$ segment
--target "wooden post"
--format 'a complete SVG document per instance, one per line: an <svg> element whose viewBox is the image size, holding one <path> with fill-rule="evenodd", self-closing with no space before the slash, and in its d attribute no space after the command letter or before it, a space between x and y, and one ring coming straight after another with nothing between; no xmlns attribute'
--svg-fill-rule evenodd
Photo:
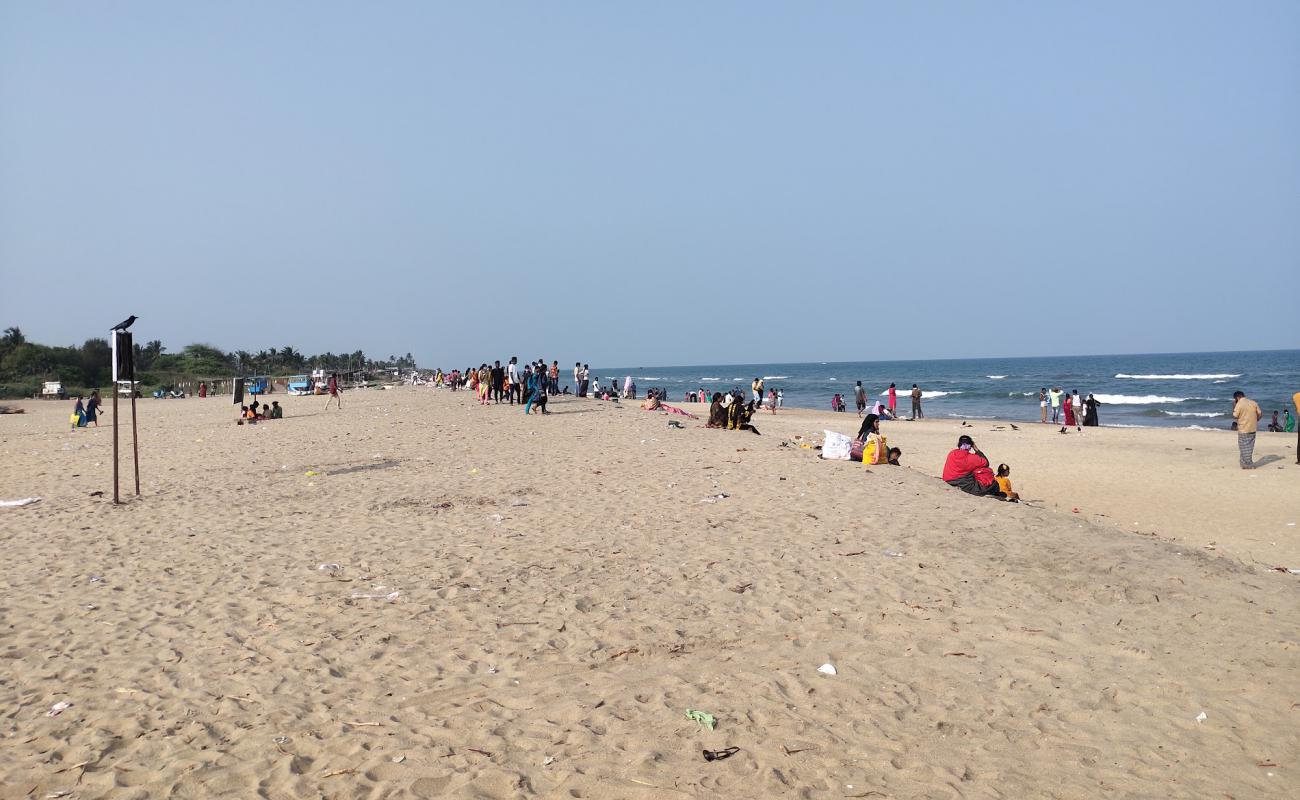
<svg viewBox="0 0 1300 800"><path fill-rule="evenodd" d="M113 396L113 474L114 504L121 504L119 490L118 450L119 446L118 393L118 385L115 372L114 374L111 389Z"/></svg>

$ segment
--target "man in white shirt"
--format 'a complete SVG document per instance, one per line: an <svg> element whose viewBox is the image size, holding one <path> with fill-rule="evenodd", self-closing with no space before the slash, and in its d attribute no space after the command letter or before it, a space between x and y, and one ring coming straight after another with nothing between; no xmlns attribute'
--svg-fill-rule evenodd
<svg viewBox="0 0 1300 800"><path fill-rule="evenodd" d="M517 364L517 356L511 358L507 366L507 378L510 384L509 395L509 401L511 405L515 404L518 397L521 401L522 395Z"/></svg>

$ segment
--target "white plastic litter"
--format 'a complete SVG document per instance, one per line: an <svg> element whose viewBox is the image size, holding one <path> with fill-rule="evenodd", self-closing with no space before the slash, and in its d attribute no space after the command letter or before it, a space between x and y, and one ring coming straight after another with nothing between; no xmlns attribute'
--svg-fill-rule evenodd
<svg viewBox="0 0 1300 800"><path fill-rule="evenodd" d="M73 705L71 702L65 701L58 701L46 712L46 717L53 717L57 716Z"/></svg>
<svg viewBox="0 0 1300 800"><path fill-rule="evenodd" d="M356 593L352 594L352 599L379 599L388 602L393 602L400 597L400 590L396 590L389 593L385 594L380 591L369 593ZM386 587L377 587L377 590L381 590Z"/></svg>
<svg viewBox="0 0 1300 800"><path fill-rule="evenodd" d="M0 500L0 507L19 507L33 504L38 502L42 499L39 497L29 497L16 500Z"/></svg>
<svg viewBox="0 0 1300 800"><path fill-rule="evenodd" d="M342 571L343 567L337 563L323 563L318 565L317 570L320 571L327 571L325 570L336 572Z"/></svg>
<svg viewBox="0 0 1300 800"><path fill-rule="evenodd" d="M848 436L829 430L825 430L821 457L826 460L850 460L850 453L852 441Z"/></svg>
<svg viewBox="0 0 1300 800"><path fill-rule="evenodd" d="M818 672L824 674L833 676L838 674L836 668L830 662L822 665L818 668Z"/></svg>
<svg viewBox="0 0 1300 800"><path fill-rule="evenodd" d="M906 554L902 551L886 550L882 552L884 556L895 558L900 558Z"/></svg>
<svg viewBox="0 0 1300 800"><path fill-rule="evenodd" d="M1199 723L1203 723L1207 718L1207 714L1203 711L1196 716L1195 720Z"/></svg>

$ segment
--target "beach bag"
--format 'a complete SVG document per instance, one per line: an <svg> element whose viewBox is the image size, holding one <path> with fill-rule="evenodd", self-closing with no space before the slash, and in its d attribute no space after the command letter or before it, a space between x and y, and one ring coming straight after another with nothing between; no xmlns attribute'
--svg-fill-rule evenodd
<svg viewBox="0 0 1300 800"><path fill-rule="evenodd" d="M828 460L849 460L852 445L852 441L848 436L825 429L822 453L822 458Z"/></svg>
<svg viewBox="0 0 1300 800"><path fill-rule="evenodd" d="M863 461L863 452L865 445L865 441L862 439L854 439L851 444L850 451L850 460L857 462Z"/></svg>

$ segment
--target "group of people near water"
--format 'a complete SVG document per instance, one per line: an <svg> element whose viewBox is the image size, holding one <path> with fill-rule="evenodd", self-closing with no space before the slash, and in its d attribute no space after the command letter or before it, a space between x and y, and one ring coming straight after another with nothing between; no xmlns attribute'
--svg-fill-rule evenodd
<svg viewBox="0 0 1300 800"><path fill-rule="evenodd" d="M1051 424L1061 424L1060 432L1066 433L1069 426L1081 431L1082 427L1099 426L1098 408L1100 403L1090 392L1083 401L1077 389L1069 393L1058 387L1042 387L1039 394L1041 423L1048 423L1048 410L1050 405L1051 413Z"/></svg>

